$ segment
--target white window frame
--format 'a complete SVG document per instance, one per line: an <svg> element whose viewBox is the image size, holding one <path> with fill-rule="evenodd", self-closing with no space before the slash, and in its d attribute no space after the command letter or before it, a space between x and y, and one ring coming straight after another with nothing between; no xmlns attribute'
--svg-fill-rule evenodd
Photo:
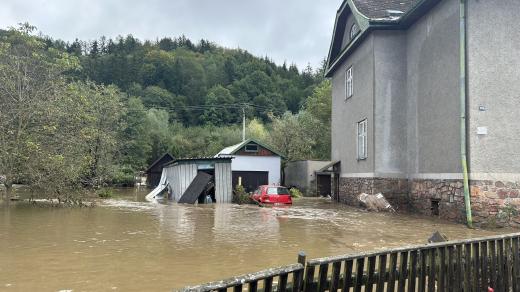
<svg viewBox="0 0 520 292"><path fill-rule="evenodd" d="M353 96L353 67L351 66L346 70L345 77L345 91L346 97L345 95L345 100L348 99Z"/></svg>
<svg viewBox="0 0 520 292"><path fill-rule="evenodd" d="M358 160L366 160L368 157L368 121L365 117L365 119L357 123L357 152Z"/></svg>

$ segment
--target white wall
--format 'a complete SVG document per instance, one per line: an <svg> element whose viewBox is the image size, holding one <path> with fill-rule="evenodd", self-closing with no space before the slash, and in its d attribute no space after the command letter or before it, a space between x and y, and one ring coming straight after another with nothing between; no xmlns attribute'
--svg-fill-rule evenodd
<svg viewBox="0 0 520 292"><path fill-rule="evenodd" d="M234 159L232 161L232 171L268 171L269 184L280 184L281 180L280 170L281 168L281 158L278 156L247 156L233 155Z"/></svg>

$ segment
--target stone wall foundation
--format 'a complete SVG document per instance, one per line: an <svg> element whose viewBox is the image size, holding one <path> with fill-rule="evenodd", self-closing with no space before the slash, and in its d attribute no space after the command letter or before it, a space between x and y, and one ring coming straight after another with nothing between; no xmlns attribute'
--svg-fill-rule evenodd
<svg viewBox="0 0 520 292"><path fill-rule="evenodd" d="M411 179L371 177L341 177L340 182L338 200L349 205L359 206L358 196L362 193L373 194L382 193L389 202L399 211L406 211L431 216L437 216L455 222L464 223L466 219L463 186L463 180L439 179ZM520 182L487 181L479 180L471 180L470 185L473 222L477 225L502 226L520 226Z"/></svg>

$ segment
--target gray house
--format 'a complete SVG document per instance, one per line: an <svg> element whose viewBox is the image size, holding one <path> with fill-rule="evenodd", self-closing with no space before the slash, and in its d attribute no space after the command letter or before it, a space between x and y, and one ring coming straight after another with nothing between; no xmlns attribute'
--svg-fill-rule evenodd
<svg viewBox="0 0 520 292"><path fill-rule="evenodd" d="M332 79L333 89L332 116L332 160L338 163L334 166L335 199L352 204L359 192L376 193L383 192L396 206L460 221L466 218L465 194L469 194L474 222L490 221L507 203L520 206L520 24L518 20L520 9L518 0L485 1L479 0L345 0L339 8L328 59L327 76ZM464 179L464 163L468 170L468 180ZM469 182L469 188L464 188L464 181Z"/></svg>

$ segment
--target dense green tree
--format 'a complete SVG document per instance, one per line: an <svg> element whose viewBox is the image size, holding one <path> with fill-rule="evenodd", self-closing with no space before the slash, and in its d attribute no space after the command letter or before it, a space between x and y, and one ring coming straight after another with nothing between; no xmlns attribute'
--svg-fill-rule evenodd
<svg viewBox="0 0 520 292"><path fill-rule="evenodd" d="M220 124L228 124L237 122L241 118L237 118L237 114L236 109L223 108L222 105L229 105L234 103L235 101L229 90L219 85L217 85L209 90L206 99L206 105L207 107L204 112L203 117L204 122L211 125Z"/></svg>
<svg viewBox="0 0 520 292"><path fill-rule="evenodd" d="M170 152L178 157L180 153L173 151L175 146L172 133L171 131L168 112L163 110L149 109L146 114L146 124L145 126L148 133L149 144L151 148L150 156L148 158L148 163L152 163L154 159L158 158L165 153Z"/></svg>
<svg viewBox="0 0 520 292"><path fill-rule="evenodd" d="M135 170L140 170L145 169L149 162L149 157L151 157L152 147L150 140L150 134L148 126L147 110L140 99L136 97L130 97L126 103L127 110L124 119L124 129L121 134L122 140L125 143L122 143L120 153L120 163L130 167Z"/></svg>
<svg viewBox="0 0 520 292"><path fill-rule="evenodd" d="M83 151L82 156L82 170L81 183L86 186L96 188L100 187L109 181L115 170L114 166L118 164L118 155L120 144L120 134L124 128L123 121L123 117L125 109L122 102L122 93L114 86L108 86L98 85L92 82L77 82L69 85L67 94L72 101L72 105L76 105L75 116L80 123L76 133L80 139Z"/></svg>
<svg viewBox="0 0 520 292"><path fill-rule="evenodd" d="M4 177L4 183L8 196L14 183L27 183L40 187L44 186L45 180L51 181L61 175L63 184L69 180L73 180L74 172L70 171L72 163L68 160L74 156L62 150L71 149L64 145L62 138L70 138L73 132L62 132L61 112L57 110L66 98L64 94L66 86L66 81L63 77L64 72L78 67L77 59L52 48L46 48L45 43L31 35L35 28L27 24L23 24L17 29L12 29L0 35L0 172ZM66 160L66 167L60 168L60 164ZM56 182L56 188L62 185Z"/></svg>

